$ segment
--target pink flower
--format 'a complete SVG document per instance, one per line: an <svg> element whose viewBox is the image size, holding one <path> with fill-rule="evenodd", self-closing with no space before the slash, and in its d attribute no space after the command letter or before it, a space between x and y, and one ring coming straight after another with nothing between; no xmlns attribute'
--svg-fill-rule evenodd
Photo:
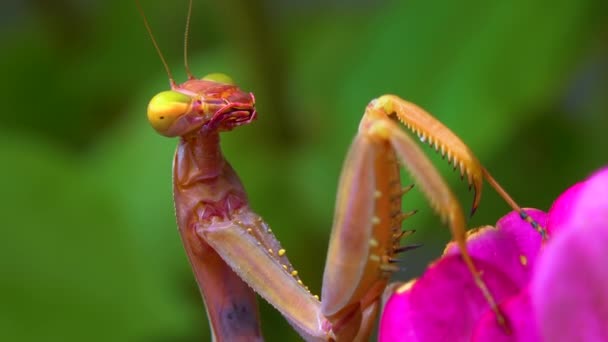
<svg viewBox="0 0 608 342"><path fill-rule="evenodd" d="M604 168L585 181L574 185L556 200L547 214L535 209L525 209L537 222L547 228L549 240L543 244L539 234L514 211L499 220L495 227L487 226L479 229L468 238L468 249L508 321L510 333L497 324L496 318L474 283L455 246L448 245L443 257L430 266L422 277L399 288L386 303L380 325L379 341L608 341L608 168Z"/></svg>

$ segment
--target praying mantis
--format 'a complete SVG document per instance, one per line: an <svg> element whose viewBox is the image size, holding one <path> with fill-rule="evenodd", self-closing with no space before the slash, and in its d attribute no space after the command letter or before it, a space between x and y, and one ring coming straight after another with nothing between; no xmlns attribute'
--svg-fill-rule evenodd
<svg viewBox="0 0 608 342"><path fill-rule="evenodd" d="M474 191L472 214L479 205L483 180L487 181L521 217L542 233L543 229L520 208L494 179L460 138L423 109L394 95L383 95L371 101L366 108L345 160L339 182L333 223L323 279L321 297L311 294L288 259L285 251L266 222L249 207L246 192L236 173L224 157L220 148L220 134L254 121L257 117L254 94L242 90L225 74L213 74L197 79L191 74L187 61L187 43L192 4L190 0L186 25L184 53L188 80L180 84L176 83L152 33L140 4L136 1L147 30L168 74L171 89L155 95L149 103L147 113L150 124L160 134L169 137L180 137L173 163L173 193L179 232L204 301L214 340L220 341L249 341L262 340L256 292L280 312L306 341L364 341L369 338L391 275L398 270L396 255L408 249L400 243L409 232L401 230L401 222L414 213L402 211L401 199L412 187L402 185L399 172L401 166L408 171L435 211L446 223L476 284L501 325L507 325L492 295L466 249L465 216L459 202L439 173L412 138L404 131L399 123L440 152L465 177Z"/></svg>

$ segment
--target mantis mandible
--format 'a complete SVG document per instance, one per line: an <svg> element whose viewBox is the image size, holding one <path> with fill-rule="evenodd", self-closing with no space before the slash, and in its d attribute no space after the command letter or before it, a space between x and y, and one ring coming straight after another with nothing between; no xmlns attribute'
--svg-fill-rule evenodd
<svg viewBox="0 0 608 342"><path fill-rule="evenodd" d="M251 123L257 117L254 94L240 90L225 74L211 74L197 80L191 73L187 61L187 42L192 0L189 4L184 47L184 55L188 80L181 84L176 83L156 42L138 1L136 1L147 30L168 74L171 88L154 96L148 106L148 121L157 132L168 137L180 137L173 164L173 190L177 220L181 237L204 301L214 339L220 341L261 340L256 292L282 313L303 338L309 341L347 341L368 339L379 311L381 298L393 273L399 269L395 264L395 255L409 248L400 242L409 232L400 230L402 221L413 213L402 211L401 198L412 186L402 186L399 174L399 166L407 169L434 209L447 225L475 282L501 324L507 328L503 315L466 249L465 240L465 216L458 200L418 145L402 129L397 121L426 141L460 171L474 191L473 213L481 200L482 183L484 179L527 221L543 234L544 230L521 209L491 176L465 144L449 129L423 109L394 95L383 95L368 104L344 163L339 183L333 223L323 280L321 298L312 294L304 285L267 223L249 207L244 187L220 150L220 133Z"/></svg>

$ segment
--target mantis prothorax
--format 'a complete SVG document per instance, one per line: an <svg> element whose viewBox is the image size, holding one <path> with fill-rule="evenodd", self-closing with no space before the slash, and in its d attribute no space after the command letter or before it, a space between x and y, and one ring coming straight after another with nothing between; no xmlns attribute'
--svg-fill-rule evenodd
<svg viewBox="0 0 608 342"><path fill-rule="evenodd" d="M257 116L253 94L240 90L227 75L214 74L198 79L192 76L185 56L188 81L176 85L140 7L145 25L169 76L171 90L162 92L153 97L148 106L148 121L160 135L180 138L173 164L174 198L179 231L205 304L214 338L219 341L261 340L258 310L254 291L279 310L304 339L311 341L338 341L367 340L380 307L381 298L391 276L398 268L394 264L396 254L406 249L400 245L402 237L408 234L401 229L401 222L412 213L402 212L401 197L412 187L402 186L399 174L400 165L409 172L434 209L448 225L474 280L501 324L506 327L504 318L465 247L465 217L457 198L420 148L402 129L395 118L437 150L465 176L474 191L473 212L479 205L484 178L526 220L542 232L542 228L523 211L496 182L464 143L444 125L418 106L393 95L385 95L371 101L366 109L343 166L339 184L333 224L323 280L321 299L308 291L266 222L249 208L246 193L238 177L220 151L219 134L252 122ZM190 1L187 23L190 19L192 1Z"/></svg>

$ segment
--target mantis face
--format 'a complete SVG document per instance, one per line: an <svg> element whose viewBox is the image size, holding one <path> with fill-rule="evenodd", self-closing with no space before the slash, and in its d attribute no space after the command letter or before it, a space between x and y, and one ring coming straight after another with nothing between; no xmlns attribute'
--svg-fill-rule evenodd
<svg viewBox="0 0 608 342"><path fill-rule="evenodd" d="M255 101L253 94L244 92L237 87L228 76L221 74L210 74L199 80L191 79L179 85L172 86L172 90L162 92L153 97L149 103L147 114L149 122L156 131L162 135L169 137L182 136L198 130L205 132L229 131L235 127L249 123L256 118Z"/></svg>

